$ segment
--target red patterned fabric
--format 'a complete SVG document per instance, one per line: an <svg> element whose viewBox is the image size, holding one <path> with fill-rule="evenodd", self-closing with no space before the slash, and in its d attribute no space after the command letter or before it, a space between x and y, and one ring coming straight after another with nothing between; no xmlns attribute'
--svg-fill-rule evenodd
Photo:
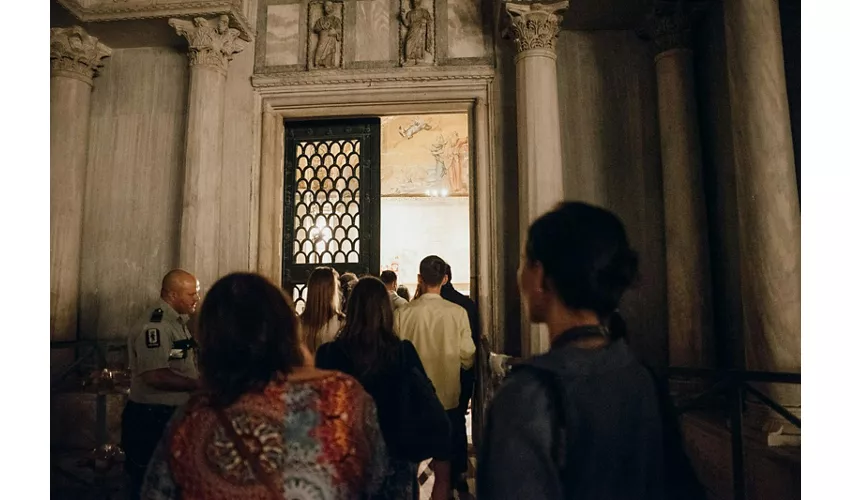
<svg viewBox="0 0 850 500"><path fill-rule="evenodd" d="M383 445L377 426L374 405L359 383L347 375L336 373L320 379L291 382L280 380L270 383L262 393L245 395L225 411L236 431L270 476L275 479L284 497L301 500L358 498L373 483L382 479L376 467L383 454ZM211 500L241 498L264 499L273 498L265 485L255 477L228 438L205 397L199 395L190 401L182 418L173 423L169 446L171 476L182 498Z"/></svg>

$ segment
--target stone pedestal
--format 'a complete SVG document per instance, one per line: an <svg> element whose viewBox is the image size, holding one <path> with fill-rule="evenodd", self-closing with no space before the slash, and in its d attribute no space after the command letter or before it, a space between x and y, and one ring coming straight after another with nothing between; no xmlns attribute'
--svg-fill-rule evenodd
<svg viewBox="0 0 850 500"><path fill-rule="evenodd" d="M519 178L520 236L524 242L529 225L539 216L553 207L564 198L563 161L561 147L559 110L558 102L555 43L562 19L557 13L567 8L570 2L565 1L551 4L530 4L504 3L511 22L505 34L516 43L517 53L515 58L517 81L517 125L519 166ZM523 317L522 347L524 356L545 352L549 346L549 335L544 325L530 325L527 317Z"/></svg>
<svg viewBox="0 0 850 500"><path fill-rule="evenodd" d="M185 166L179 252L179 266L197 276L203 290L207 290L218 277L220 203L226 78L228 65L234 54L243 50L245 42L239 39L240 31L229 27L229 18L223 15L213 19L197 18L192 21L172 19L168 22L178 33L189 41L190 80L187 111L187 127L185 143Z"/></svg>
<svg viewBox="0 0 850 500"><path fill-rule="evenodd" d="M773 0L731 0L723 4L737 182L740 237L747 368L753 370L800 372L800 356L801 286L801 223L789 110L785 80L778 4ZM782 404L793 406L799 405L799 386L777 386L768 389L769 395Z"/></svg>
<svg viewBox="0 0 850 500"><path fill-rule="evenodd" d="M656 9L650 30L658 49L655 61L656 67L664 197L668 300L669 364L678 367L708 367L714 365L711 274L707 228L706 203L703 184L700 136L697 120L698 114L695 97L693 55L690 46L690 15L681 9L681 4L674 10Z"/></svg>
<svg viewBox="0 0 850 500"><path fill-rule="evenodd" d="M50 313L51 341L67 341L76 339L79 298L80 263L83 209L93 77L102 65L102 60L111 54L111 50L79 26L68 28L51 28L50 52L51 68L50 95Z"/></svg>

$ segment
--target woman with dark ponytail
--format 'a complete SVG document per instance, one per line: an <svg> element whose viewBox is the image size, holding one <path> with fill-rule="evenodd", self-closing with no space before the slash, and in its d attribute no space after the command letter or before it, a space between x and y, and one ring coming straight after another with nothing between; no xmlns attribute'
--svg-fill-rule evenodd
<svg viewBox="0 0 850 500"><path fill-rule="evenodd" d="M551 350L516 367L493 399L489 409L479 461L477 487L480 499L664 499L665 489L662 425L657 394L650 373L641 365L624 342L625 325L617 311L622 295L633 284L637 271L638 257L630 246L622 223L613 213L582 203L563 203L530 225L518 275L523 306L531 322L547 325Z"/></svg>

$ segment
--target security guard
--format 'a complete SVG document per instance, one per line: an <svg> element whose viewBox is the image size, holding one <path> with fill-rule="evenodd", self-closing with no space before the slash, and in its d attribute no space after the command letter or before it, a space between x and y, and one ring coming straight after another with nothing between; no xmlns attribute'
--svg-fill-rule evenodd
<svg viewBox="0 0 850 500"><path fill-rule="evenodd" d="M138 498L146 468L167 424L175 409L187 401L191 392L199 388L198 373L195 352L196 345L187 327L189 317L195 310L199 301L199 281L187 271L177 269L171 271L163 278L159 302L148 311L140 322L140 326L128 336L128 354L132 378L129 399L122 416L122 445L126 454L125 469L130 478L130 494L133 499Z"/></svg>

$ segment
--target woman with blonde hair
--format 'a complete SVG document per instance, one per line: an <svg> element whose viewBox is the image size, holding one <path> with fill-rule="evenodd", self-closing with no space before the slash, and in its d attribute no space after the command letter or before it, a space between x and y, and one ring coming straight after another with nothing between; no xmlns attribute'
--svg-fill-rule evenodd
<svg viewBox="0 0 850 500"><path fill-rule="evenodd" d="M344 317L341 311L340 304L338 274L334 269L327 267L317 267L311 274L308 280L305 307L300 317L305 344L313 355L320 345L332 341L341 328Z"/></svg>

